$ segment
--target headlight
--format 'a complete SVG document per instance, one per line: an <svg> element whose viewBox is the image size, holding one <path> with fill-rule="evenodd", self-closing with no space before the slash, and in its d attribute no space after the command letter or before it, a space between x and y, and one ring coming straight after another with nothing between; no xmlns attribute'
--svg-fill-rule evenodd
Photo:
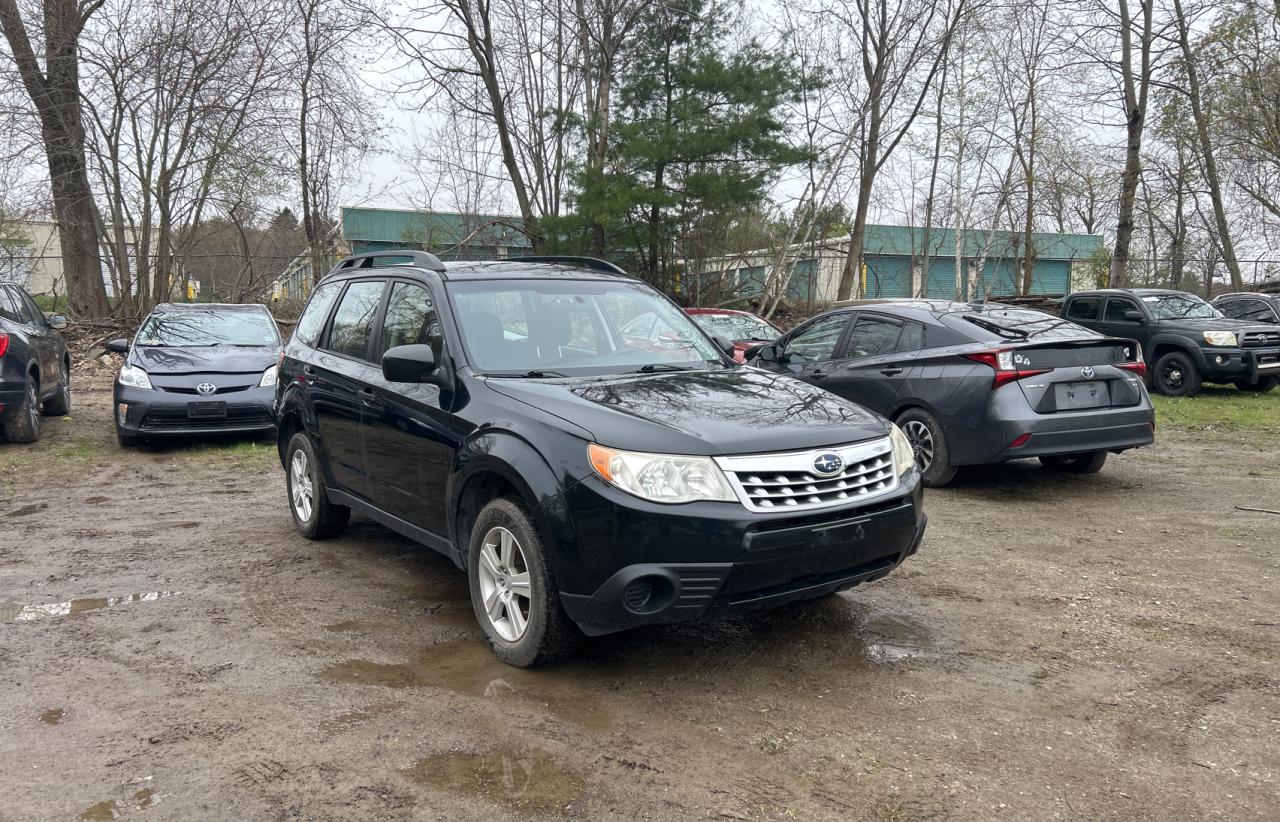
<svg viewBox="0 0 1280 822"><path fill-rule="evenodd" d="M126 364L121 367L118 376L118 382L122 385L142 389L151 390L153 387L145 370Z"/></svg>
<svg viewBox="0 0 1280 822"><path fill-rule="evenodd" d="M588 448L590 461L595 471L609 483L622 490L641 498L662 503L682 503L700 500L735 501L736 497L723 473L711 458L704 457L649 454L616 450L592 443Z"/></svg>
<svg viewBox="0 0 1280 822"><path fill-rule="evenodd" d="M898 476L902 476L910 470L915 467L915 460L914 451L907 437L896 424L891 424L890 440L891 440L893 458Z"/></svg>
<svg viewBox="0 0 1280 822"><path fill-rule="evenodd" d="M1238 339L1235 332L1227 331L1204 331L1203 338L1209 345L1234 347L1238 345Z"/></svg>
<svg viewBox="0 0 1280 822"><path fill-rule="evenodd" d="M278 378L278 366L274 365L268 368L264 371L260 380L259 387L267 387L276 385Z"/></svg>

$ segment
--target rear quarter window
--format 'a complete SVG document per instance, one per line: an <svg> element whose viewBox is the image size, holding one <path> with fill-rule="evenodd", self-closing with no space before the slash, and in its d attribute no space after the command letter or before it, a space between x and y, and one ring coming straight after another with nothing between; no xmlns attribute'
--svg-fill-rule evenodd
<svg viewBox="0 0 1280 822"><path fill-rule="evenodd" d="M1101 297L1081 297L1073 300L1068 307L1066 316L1071 319L1080 320L1098 320L1101 304Z"/></svg>
<svg viewBox="0 0 1280 822"><path fill-rule="evenodd" d="M302 314L295 329L294 338L314 348L317 343L333 304L340 292L340 283L330 283L319 287L313 294Z"/></svg>

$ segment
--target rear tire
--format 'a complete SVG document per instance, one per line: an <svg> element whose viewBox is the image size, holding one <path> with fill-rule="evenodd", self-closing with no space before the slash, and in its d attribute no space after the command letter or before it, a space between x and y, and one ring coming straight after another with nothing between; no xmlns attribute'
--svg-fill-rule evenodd
<svg viewBox="0 0 1280 822"><path fill-rule="evenodd" d="M1171 397L1192 397L1200 392L1202 381L1194 363L1189 355L1180 351L1172 351L1160 357L1155 366L1152 377L1152 384L1157 393Z"/></svg>
<svg viewBox="0 0 1280 822"><path fill-rule="evenodd" d="M43 413L47 416L65 416L70 413L71 400L70 391L70 374L68 365L63 363L61 376L57 393L43 404Z"/></svg>
<svg viewBox="0 0 1280 822"><path fill-rule="evenodd" d="M951 461L948 440L940 424L933 415L921 408L912 408L901 414L896 421L912 446L918 470L926 487L941 487L951 483L959 469Z"/></svg>
<svg viewBox="0 0 1280 822"><path fill-rule="evenodd" d="M1079 474L1091 474L1099 472L1105 464L1108 455L1106 451L1099 451L1085 454L1054 456L1043 456L1039 458L1044 467L1055 470L1061 470Z"/></svg>
<svg viewBox="0 0 1280 822"><path fill-rule="evenodd" d="M1244 380L1236 380L1234 383L1237 388L1242 391L1261 393L1269 392L1275 388L1280 380L1273 376L1261 377L1257 382L1251 382Z"/></svg>
<svg viewBox="0 0 1280 822"><path fill-rule="evenodd" d="M502 497L489 502L480 512L471 531L467 561L470 592L475 615L494 654L505 663L524 668L550 664L570 657L582 636L562 607L558 588L550 567L544 542L535 524L522 504L513 499Z"/></svg>
<svg viewBox="0 0 1280 822"><path fill-rule="evenodd" d="M26 380L24 394L22 403L14 409L11 418L3 424L6 440L11 443L33 443L39 439L41 430L40 419L39 384L33 374L28 374Z"/></svg>
<svg viewBox="0 0 1280 822"><path fill-rule="evenodd" d="M290 440L286 448L285 459L286 479L290 510L297 529L304 537L313 540L323 540L338 536L347 526L351 513L349 508L332 503L328 498L311 442L305 432L297 432Z"/></svg>

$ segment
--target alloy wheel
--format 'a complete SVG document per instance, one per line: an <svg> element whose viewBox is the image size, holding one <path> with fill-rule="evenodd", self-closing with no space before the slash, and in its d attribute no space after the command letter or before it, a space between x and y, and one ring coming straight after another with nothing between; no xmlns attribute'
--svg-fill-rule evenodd
<svg viewBox="0 0 1280 822"><path fill-rule="evenodd" d="M1184 379L1184 375L1181 367L1176 364L1171 364L1166 367L1162 376L1164 384L1171 390L1177 390L1182 386Z"/></svg>
<svg viewBox="0 0 1280 822"><path fill-rule="evenodd" d="M40 428L40 405L38 388L34 382L29 382L28 389L27 411L32 431L38 432Z"/></svg>
<svg viewBox="0 0 1280 822"><path fill-rule="evenodd" d="M917 420L910 420L903 427L903 431L912 447L917 469L922 473L928 470L933 461L935 448L934 438L927 425Z"/></svg>
<svg viewBox="0 0 1280 822"><path fill-rule="evenodd" d="M314 485L311 475L309 461L305 451L300 449L295 451L291 461L290 476L290 491L294 510L301 522L309 522L314 508Z"/></svg>
<svg viewBox="0 0 1280 822"><path fill-rule="evenodd" d="M530 574L523 549L513 533L504 527L496 526L486 534L481 544L478 568L478 577L484 612L494 632L508 642L516 642L523 636L527 628L531 604Z"/></svg>

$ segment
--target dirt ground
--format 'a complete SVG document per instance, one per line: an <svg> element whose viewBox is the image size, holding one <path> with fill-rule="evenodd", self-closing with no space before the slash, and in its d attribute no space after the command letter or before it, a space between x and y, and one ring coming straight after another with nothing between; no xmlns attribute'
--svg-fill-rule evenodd
<svg viewBox="0 0 1280 822"><path fill-rule="evenodd" d="M462 577L446 560L362 519L332 543L310 543L295 534L285 504L283 475L269 443L186 443L122 452L111 432L108 389L77 391L73 418L50 420L42 443L0 446L0 792L0 819L487 819L528 817L683 819L1280 819L1280 515L1235 511L1237 505L1280 509L1280 442L1162 429L1155 447L1114 459L1094 478L1047 474L1034 463L967 472L953 488L927 494L930 529L920 553L887 579L823 601L749 619L631 632L590 641L572 664L531 673L495 661L478 638Z"/></svg>

